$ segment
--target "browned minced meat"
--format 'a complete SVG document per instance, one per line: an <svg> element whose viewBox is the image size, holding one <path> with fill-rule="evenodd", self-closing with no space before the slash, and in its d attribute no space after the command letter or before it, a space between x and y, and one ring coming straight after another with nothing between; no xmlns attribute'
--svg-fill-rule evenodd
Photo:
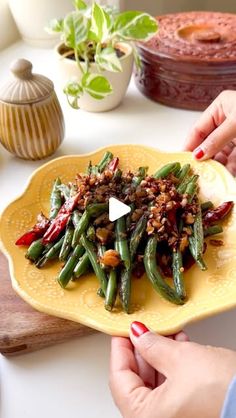
<svg viewBox="0 0 236 418"><path fill-rule="evenodd" d="M106 170L101 174L91 175L78 174L76 179L75 190L79 188L84 191L83 197L78 204L78 209L83 211L87 205L97 202L98 203L108 202L110 197L114 197L128 205L135 204L135 209L130 217L129 233L135 228L137 222L143 214L148 214L147 233L149 235L157 233L160 241L167 241L169 246L172 248L179 246L183 251L188 245L188 238L192 232L192 225L199 207L194 199L190 205L186 195L179 194L176 189L176 184L178 181L172 174L164 179L156 179L151 176L146 176L137 188L132 186L132 181L134 174L129 171L123 174L121 178L115 177L111 171ZM96 229L96 236L99 241L105 244L113 239L114 235L112 231L114 224L109 221L107 214L101 214L93 223ZM179 223L182 218L184 226L179 233Z"/></svg>

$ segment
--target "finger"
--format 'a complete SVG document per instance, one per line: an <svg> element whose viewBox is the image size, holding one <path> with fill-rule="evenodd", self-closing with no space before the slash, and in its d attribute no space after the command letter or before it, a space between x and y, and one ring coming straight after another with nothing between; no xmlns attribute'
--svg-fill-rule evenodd
<svg viewBox="0 0 236 418"><path fill-rule="evenodd" d="M138 374L141 378L144 383L145 386L153 390L156 386L156 372L154 368L149 364L147 363L136 349L134 349L134 353L136 361L137 362Z"/></svg>
<svg viewBox="0 0 236 418"><path fill-rule="evenodd" d="M197 122L194 126L189 135L186 141L184 146L184 150L188 151L192 151L200 145L212 131L214 131L220 123L221 124L225 119L225 115L221 110L220 102L217 97L212 103L202 114Z"/></svg>
<svg viewBox="0 0 236 418"><path fill-rule="evenodd" d="M189 340L189 338L184 331L180 331L180 332L174 335L174 339L175 341L184 342L188 342Z"/></svg>
<svg viewBox="0 0 236 418"><path fill-rule="evenodd" d="M222 152L217 153L214 157L214 161L215 160L219 162L223 165L226 165L228 161L228 157Z"/></svg>
<svg viewBox="0 0 236 418"><path fill-rule="evenodd" d="M142 379L138 375L138 369L134 354L132 343L128 338L117 337L113 337L111 345L110 374L110 387L115 402L121 411L125 408L126 412L129 407L127 403L128 399L132 399L134 392L138 399L144 399L151 390L145 387Z"/></svg>
<svg viewBox="0 0 236 418"><path fill-rule="evenodd" d="M203 160L210 158L217 154L220 151L231 141L235 138L236 134L236 121L230 118L228 118L217 128L202 142L200 146L193 151L195 158Z"/></svg>
<svg viewBox="0 0 236 418"><path fill-rule="evenodd" d="M166 378L162 373L158 372L156 372L156 386L158 387L164 383L166 379ZM168 336L168 338L174 340L176 336L177 335L172 335Z"/></svg>
<svg viewBox="0 0 236 418"><path fill-rule="evenodd" d="M131 325L130 339L135 347L139 352L144 359L159 372L167 376L172 371L175 366L176 360L176 351L178 346L178 342L168 338L153 333L149 331L145 325L139 322L135 321Z"/></svg>
<svg viewBox="0 0 236 418"><path fill-rule="evenodd" d="M187 342L189 341L189 337L184 333L186 332L181 331L178 333L168 337L176 341L183 342ZM156 374L156 385L157 387L164 383L166 379L166 377L162 374L158 372Z"/></svg>
<svg viewBox="0 0 236 418"><path fill-rule="evenodd" d="M236 176L236 161L234 162L230 162L226 164L226 167L233 176Z"/></svg>

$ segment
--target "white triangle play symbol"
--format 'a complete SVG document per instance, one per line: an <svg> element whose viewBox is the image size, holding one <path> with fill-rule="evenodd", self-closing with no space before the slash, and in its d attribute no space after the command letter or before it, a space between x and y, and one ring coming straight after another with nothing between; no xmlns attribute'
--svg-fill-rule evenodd
<svg viewBox="0 0 236 418"><path fill-rule="evenodd" d="M131 208L127 205L121 202L115 198L111 197L109 200L109 219L111 222L115 221L121 217L127 214L131 211Z"/></svg>

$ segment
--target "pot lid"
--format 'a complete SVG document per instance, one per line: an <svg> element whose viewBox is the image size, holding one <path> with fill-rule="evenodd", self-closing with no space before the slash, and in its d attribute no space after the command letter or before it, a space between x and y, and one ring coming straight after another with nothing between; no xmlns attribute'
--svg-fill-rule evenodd
<svg viewBox="0 0 236 418"><path fill-rule="evenodd" d="M42 75L32 73L32 63L25 59L18 59L12 63L10 67L11 75L9 79L0 89L0 100L6 102L15 104L32 103L40 101L44 99L50 95L54 89L53 82L46 77Z"/></svg>
<svg viewBox="0 0 236 418"><path fill-rule="evenodd" d="M236 14L212 12L184 12L157 16L159 27L159 31L152 39L145 43L138 45L143 49L150 51L156 55L168 57L178 57L179 60L184 60L216 62L218 63L227 61L236 62Z"/></svg>

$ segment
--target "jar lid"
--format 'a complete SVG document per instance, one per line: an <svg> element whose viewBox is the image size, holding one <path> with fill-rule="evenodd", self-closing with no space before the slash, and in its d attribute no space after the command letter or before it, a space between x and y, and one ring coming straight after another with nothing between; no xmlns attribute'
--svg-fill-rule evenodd
<svg viewBox="0 0 236 418"><path fill-rule="evenodd" d="M42 75L32 73L32 63L25 59L18 59L12 63L10 67L11 75L10 79L0 88L0 100L6 102L14 104L21 104L34 103L42 100L46 98L51 94L54 89L53 82L46 77Z"/></svg>
<svg viewBox="0 0 236 418"><path fill-rule="evenodd" d="M203 63L221 64L226 63L236 63L236 14L213 12L186 12L182 13L176 13L159 16L156 17L159 24L159 30L157 34L146 43L140 43L139 47L144 50L148 51L155 56L170 58L174 58L183 61L194 62L199 61Z"/></svg>

